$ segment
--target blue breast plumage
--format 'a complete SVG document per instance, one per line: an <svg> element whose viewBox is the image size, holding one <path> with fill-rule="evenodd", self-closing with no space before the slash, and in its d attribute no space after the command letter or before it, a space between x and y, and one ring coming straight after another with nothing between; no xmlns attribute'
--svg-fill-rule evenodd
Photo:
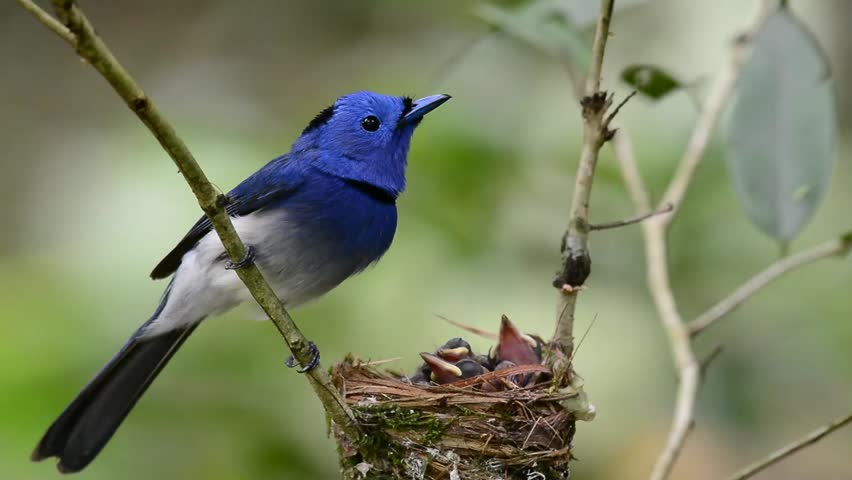
<svg viewBox="0 0 852 480"><path fill-rule="evenodd" d="M311 170L306 176L302 188L278 204L266 210L278 233L259 239L263 244L253 246L258 253L257 264L287 305L296 305L325 293L353 274L359 272L378 260L390 247L397 226L397 212L394 198L383 191L368 185L342 179L317 170ZM258 212L262 219L267 212Z"/></svg>

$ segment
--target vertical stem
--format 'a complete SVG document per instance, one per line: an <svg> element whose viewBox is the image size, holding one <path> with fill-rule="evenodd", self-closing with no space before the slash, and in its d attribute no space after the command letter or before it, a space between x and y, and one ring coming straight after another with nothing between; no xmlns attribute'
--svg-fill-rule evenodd
<svg viewBox="0 0 852 480"><path fill-rule="evenodd" d="M600 91L600 87L602 72L602 65L607 41L609 36L610 26L614 4L614 0L601 0L600 10L600 14L597 21L592 51L592 56L593 60L586 80L585 95L588 96Z"/></svg>
<svg viewBox="0 0 852 480"><path fill-rule="evenodd" d="M597 21L592 50L592 61L586 82L585 98L581 101L584 124L582 149L576 175L567 231L564 236L562 249L563 271L554 284L560 291L557 323L553 340L554 345L561 355L559 361L553 358L553 348L548 354L548 362L552 364L558 386L563 379L571 377L569 360L574 348L573 328L578 289L590 273L591 259L588 249L589 223L589 206L595 170L600 149L608 137L606 114L612 100L599 91L603 61L615 0L601 0L600 14Z"/></svg>

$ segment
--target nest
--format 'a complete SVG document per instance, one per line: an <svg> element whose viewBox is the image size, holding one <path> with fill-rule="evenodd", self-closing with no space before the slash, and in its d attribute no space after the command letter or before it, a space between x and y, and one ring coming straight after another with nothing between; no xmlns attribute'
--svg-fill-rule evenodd
<svg viewBox="0 0 852 480"><path fill-rule="evenodd" d="M533 382L529 387L517 388L510 380L521 375L550 377L548 369L542 365L522 365L445 385L418 385L379 370L373 366L348 359L333 367L333 379L366 436L359 441L354 441L338 431L334 432L340 447L344 478L437 480L534 479L556 479L570 477L569 465L576 419L588 418L593 411L577 383L557 390L551 388L550 382ZM503 386L498 391L483 391L486 384Z"/></svg>

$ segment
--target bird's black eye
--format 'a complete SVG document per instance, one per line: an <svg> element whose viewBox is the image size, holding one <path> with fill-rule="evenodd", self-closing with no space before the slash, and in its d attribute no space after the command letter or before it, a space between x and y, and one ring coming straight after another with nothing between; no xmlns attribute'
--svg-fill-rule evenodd
<svg viewBox="0 0 852 480"><path fill-rule="evenodd" d="M367 131L374 132L380 128L381 122L376 116L370 115L361 120L361 124L362 128Z"/></svg>

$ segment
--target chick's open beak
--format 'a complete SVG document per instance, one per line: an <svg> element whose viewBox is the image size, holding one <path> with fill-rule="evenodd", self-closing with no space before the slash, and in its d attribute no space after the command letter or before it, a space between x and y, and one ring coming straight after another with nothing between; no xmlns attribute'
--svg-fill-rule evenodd
<svg viewBox="0 0 852 480"><path fill-rule="evenodd" d="M450 383L459 380L462 376L462 372L460 368L455 365L444 360L435 355L425 352L420 353L420 355L423 360L431 369L431 380L439 384Z"/></svg>
<svg viewBox="0 0 852 480"><path fill-rule="evenodd" d="M540 356L537 352L537 343L535 339L528 335L524 334L504 315L502 318L498 342L495 353L496 362L505 361L509 361L517 365L541 364L541 360Z"/></svg>

